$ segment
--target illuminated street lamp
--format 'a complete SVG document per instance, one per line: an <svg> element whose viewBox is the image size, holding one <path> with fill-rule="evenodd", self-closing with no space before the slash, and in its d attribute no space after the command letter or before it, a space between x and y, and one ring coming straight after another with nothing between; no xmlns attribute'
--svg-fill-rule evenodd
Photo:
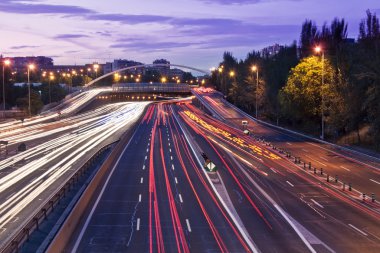
<svg viewBox="0 0 380 253"><path fill-rule="evenodd" d="M162 77L161 79L161 83L166 83L167 80L166 77Z"/></svg>
<svg viewBox="0 0 380 253"><path fill-rule="evenodd" d="M97 78L97 73L99 66L99 64L94 64L93 67L95 71L95 75L96 73L95 78Z"/></svg>
<svg viewBox="0 0 380 253"><path fill-rule="evenodd" d="M31 92L30 75L30 71L35 69L35 65L33 64L29 64L27 68L28 85L28 95L29 107L28 105L29 116L31 116Z"/></svg>
<svg viewBox="0 0 380 253"><path fill-rule="evenodd" d="M324 139L324 97L323 93L324 81L324 53L323 49L319 46L317 46L315 47L315 51L317 54L321 53L322 57L322 65L321 82L321 136L320 136L323 141Z"/></svg>
<svg viewBox="0 0 380 253"><path fill-rule="evenodd" d="M255 65L254 64L251 68L252 72L256 72L256 92L255 92L256 97L255 101L256 99L255 111L256 109L256 119L258 119L258 94L259 78L259 70L257 66Z"/></svg>
<svg viewBox="0 0 380 253"><path fill-rule="evenodd" d="M51 102L51 83L50 85L51 81L53 81L55 78L55 76L51 73L49 77L49 83L48 81L49 87L49 105Z"/></svg>
<svg viewBox="0 0 380 253"><path fill-rule="evenodd" d="M5 61L4 59L3 65L3 69L2 67L3 73L3 109L5 112L5 66L9 66L11 62L9 61L11 60L7 59ZM5 113L4 111L4 115L5 117Z"/></svg>

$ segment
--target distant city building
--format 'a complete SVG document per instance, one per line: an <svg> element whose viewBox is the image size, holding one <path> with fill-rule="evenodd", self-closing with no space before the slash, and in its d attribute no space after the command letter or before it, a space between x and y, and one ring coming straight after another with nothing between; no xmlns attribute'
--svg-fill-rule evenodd
<svg viewBox="0 0 380 253"><path fill-rule="evenodd" d="M170 72L170 61L169 61L165 59L158 59L154 61L153 60L153 64L164 64L168 66L154 66L150 68L151 70L159 72L162 75L168 76Z"/></svg>
<svg viewBox="0 0 380 253"><path fill-rule="evenodd" d="M105 74L109 73L113 71L113 67L112 69L113 63L111 62L106 62L103 67L104 74Z"/></svg>
<svg viewBox="0 0 380 253"><path fill-rule="evenodd" d="M39 69L46 69L50 68L54 66L52 58L43 56L29 56L27 57L10 57L8 58L11 62L12 69L19 71L26 69L29 64L34 64Z"/></svg>
<svg viewBox="0 0 380 253"><path fill-rule="evenodd" d="M119 59L115 59L113 63L112 64L112 71L113 71L124 68L129 67L140 65L144 64L143 63L134 61L133 60ZM133 69L129 70L129 72L135 74L139 74L143 73L144 69L142 68L135 68L137 69Z"/></svg>
<svg viewBox="0 0 380 253"><path fill-rule="evenodd" d="M182 78L185 73L186 72L182 70L177 68L173 68L175 69L170 69L169 71L169 75L167 76L172 77L177 77Z"/></svg>
<svg viewBox="0 0 380 253"><path fill-rule="evenodd" d="M267 57L272 57L277 54L278 54L280 50L284 48L284 46L277 44L273 44L275 45L269 46L261 50L260 53L261 56L264 57L269 58Z"/></svg>

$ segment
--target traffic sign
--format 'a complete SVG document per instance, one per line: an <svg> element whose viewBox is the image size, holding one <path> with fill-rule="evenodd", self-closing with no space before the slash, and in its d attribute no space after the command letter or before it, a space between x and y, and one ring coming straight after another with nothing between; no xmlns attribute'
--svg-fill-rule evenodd
<svg viewBox="0 0 380 253"><path fill-rule="evenodd" d="M208 172L216 172L217 169L215 164L211 162L206 165L206 170L207 168Z"/></svg>

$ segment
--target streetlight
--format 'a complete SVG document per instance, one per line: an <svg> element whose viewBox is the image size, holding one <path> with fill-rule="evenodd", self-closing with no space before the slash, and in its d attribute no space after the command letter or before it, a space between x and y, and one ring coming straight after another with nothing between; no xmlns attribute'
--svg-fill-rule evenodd
<svg viewBox="0 0 380 253"><path fill-rule="evenodd" d="M55 79L54 74L53 76L51 72L51 75L49 77L49 105L51 102L51 87L50 82L54 80Z"/></svg>
<svg viewBox="0 0 380 253"><path fill-rule="evenodd" d="M93 66L96 74L95 77L96 79L97 77L97 71L99 67L99 64L94 64Z"/></svg>
<svg viewBox="0 0 380 253"><path fill-rule="evenodd" d="M259 78L259 70L257 66L255 65L254 64L251 68L252 72L256 72L256 92L255 92L256 97L255 101L256 99L255 107L256 115L256 119L258 119L258 94Z"/></svg>
<svg viewBox="0 0 380 253"><path fill-rule="evenodd" d="M167 80L166 77L162 77L161 79L161 83L166 83Z"/></svg>
<svg viewBox="0 0 380 253"><path fill-rule="evenodd" d="M2 68L3 72L3 109L5 112L5 66L9 66L11 62L9 61L11 60L7 59L5 61L4 59L3 66L3 70ZM4 111L4 115L5 117L5 113Z"/></svg>
<svg viewBox="0 0 380 253"><path fill-rule="evenodd" d="M323 49L319 46L317 46L315 47L315 51L317 54L321 53L322 55L322 65L321 82L322 82L321 87L321 136L320 136L323 141L324 139L324 97L323 93L324 81L324 53Z"/></svg>
<svg viewBox="0 0 380 253"><path fill-rule="evenodd" d="M34 70L35 66L34 64L29 64L27 68L28 85L28 100L29 104L28 108L29 112L29 116L31 116L31 92L30 75L30 70Z"/></svg>
<svg viewBox="0 0 380 253"><path fill-rule="evenodd" d="M235 76L235 72L234 71L230 71L229 74L230 77L234 77Z"/></svg>

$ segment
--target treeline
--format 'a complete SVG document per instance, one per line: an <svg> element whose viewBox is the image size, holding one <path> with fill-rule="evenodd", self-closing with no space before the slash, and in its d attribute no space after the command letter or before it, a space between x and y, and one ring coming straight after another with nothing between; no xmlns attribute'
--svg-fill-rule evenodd
<svg viewBox="0 0 380 253"><path fill-rule="evenodd" d="M368 11L366 17L361 22L359 28L359 35L356 41L347 38L347 29L348 25L344 19L335 19L329 24L324 24L319 30L314 21L307 20L303 23L298 46L295 41L292 45L281 48L279 52L273 56L263 55L256 51L250 52L244 60L237 60L230 52L225 52L222 61L212 75L212 83L227 96L228 100L254 115L257 106L259 118L295 128L319 136L321 132L321 116L324 115L325 135L328 139L336 141L350 133L355 133L355 142L360 143L366 136L366 141L378 149L380 148L380 25L379 20L375 13ZM259 78L257 87L256 73L251 66L256 65L259 72ZM315 50L318 45L321 50L318 54Z"/></svg>

